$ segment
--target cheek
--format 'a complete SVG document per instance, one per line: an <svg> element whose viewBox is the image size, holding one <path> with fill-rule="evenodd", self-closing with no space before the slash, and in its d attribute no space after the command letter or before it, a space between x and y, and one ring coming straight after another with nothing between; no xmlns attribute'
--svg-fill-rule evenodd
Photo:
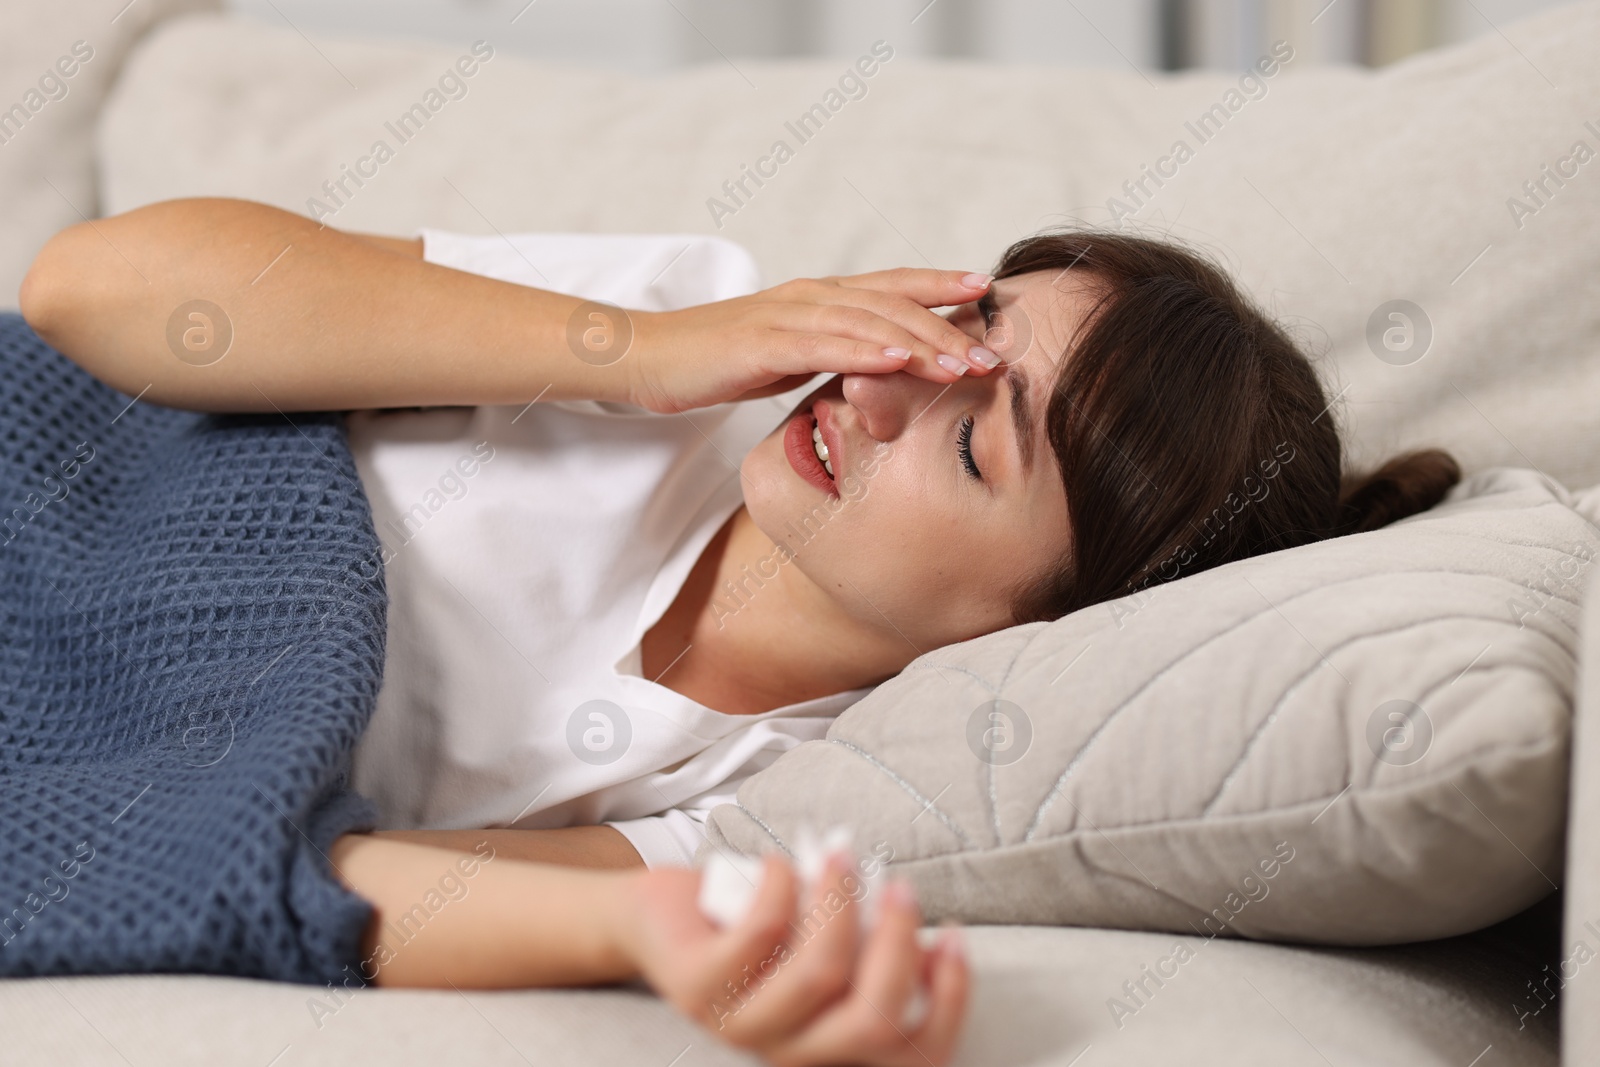
<svg viewBox="0 0 1600 1067"><path fill-rule="evenodd" d="M856 467L857 492L841 485L841 496L831 507L790 471L779 440L766 439L748 454L740 469L746 505L755 524L776 544L786 545L796 553L792 565L867 623L878 626L886 615L919 646L927 648L968 637L1009 622L994 593L1010 576L1005 554L988 543L962 502L953 496L962 486L937 482L916 460L915 453L902 447L868 471Z"/></svg>
<svg viewBox="0 0 1600 1067"><path fill-rule="evenodd" d="M829 589L848 588L845 578L860 584L865 577L880 571L904 543L904 530L915 526L905 515L891 487L897 473L882 461L864 471L858 462L849 472L841 472L839 498L825 498L793 472L784 451L781 435L765 438L747 454L740 468L742 493L752 521L774 544L785 545L796 554L795 564L815 582Z"/></svg>
<svg viewBox="0 0 1600 1067"><path fill-rule="evenodd" d="M856 467L854 489L841 481L841 496L829 508L807 499L792 523L781 531L798 554L796 562L813 581L844 599L866 598L871 621L881 621L880 610L904 627L907 615L915 616L927 609L929 598L941 598L961 569L960 557L943 550L956 529L948 499L919 477L908 456L897 455L867 471Z"/></svg>

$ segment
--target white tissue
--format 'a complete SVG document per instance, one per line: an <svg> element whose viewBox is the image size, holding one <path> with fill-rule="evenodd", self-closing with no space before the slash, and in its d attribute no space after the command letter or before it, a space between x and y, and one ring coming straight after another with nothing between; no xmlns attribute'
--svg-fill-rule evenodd
<svg viewBox="0 0 1600 1067"><path fill-rule="evenodd" d="M842 851L850 855L861 889L856 898L863 933L871 930L876 923L878 898L883 877L881 864L874 864L870 874L866 874L852 847L853 833L849 826L838 825L828 829L819 837L808 827L801 827L796 838L794 864L802 882L799 908L804 909L814 886L821 877L829 854ZM725 928L741 921L753 906L761 879L762 861L758 858L716 850L709 855L703 867L698 902L701 912L713 923ZM900 1025L908 1031L920 1026L928 1011L927 998L919 980L907 1005Z"/></svg>
<svg viewBox="0 0 1600 1067"><path fill-rule="evenodd" d="M754 903L761 878L762 863L759 858L733 854L719 850L712 853L704 866L698 902L701 910L710 920L724 927L735 925L744 918ZM808 827L802 827L797 835L794 865L801 881L800 898L802 908L823 872L828 855L843 851L851 856L861 890L857 899L863 929L870 929L876 920L877 891L882 879L881 866L875 866L870 875L862 873L862 864L855 860L851 846L853 834L849 826L833 826L819 837Z"/></svg>
<svg viewBox="0 0 1600 1067"><path fill-rule="evenodd" d="M704 865L698 899L699 908L709 921L722 928L737 925L753 904L762 869L762 861L755 857L716 851L711 854Z"/></svg>

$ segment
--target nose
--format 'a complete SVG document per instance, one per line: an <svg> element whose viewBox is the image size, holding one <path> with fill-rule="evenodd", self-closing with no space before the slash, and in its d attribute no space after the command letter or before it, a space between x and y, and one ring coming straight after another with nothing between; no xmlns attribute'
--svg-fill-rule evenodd
<svg viewBox="0 0 1600 1067"><path fill-rule="evenodd" d="M849 374L843 376L842 392L844 400L854 409L865 432L877 441L892 442L902 434L914 419L948 387L922 379L903 371L881 374Z"/></svg>

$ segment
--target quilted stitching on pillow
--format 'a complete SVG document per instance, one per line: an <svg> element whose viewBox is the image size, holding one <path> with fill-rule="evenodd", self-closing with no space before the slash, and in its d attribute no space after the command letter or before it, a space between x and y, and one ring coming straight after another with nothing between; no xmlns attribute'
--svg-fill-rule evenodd
<svg viewBox="0 0 1600 1067"><path fill-rule="evenodd" d="M1388 528L1242 561L1046 624L1025 625L929 653L840 717L825 739L789 752L713 813L711 847L786 847L801 824L852 823L861 848L892 847L894 870L914 880L928 915L969 921L1085 924L1353 944L1387 943L1466 932L1515 913L1551 890L1560 877L1579 592L1600 545L1600 534L1564 489L1532 471L1499 469L1468 478L1441 507Z"/></svg>

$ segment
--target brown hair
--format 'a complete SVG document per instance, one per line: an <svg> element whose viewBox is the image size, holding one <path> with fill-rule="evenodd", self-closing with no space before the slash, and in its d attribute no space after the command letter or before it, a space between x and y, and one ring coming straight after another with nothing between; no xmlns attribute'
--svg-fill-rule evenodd
<svg viewBox="0 0 1600 1067"><path fill-rule="evenodd" d="M1238 559L1345 534L1372 530L1435 505L1461 476L1454 458L1436 449L1400 455L1366 475L1344 475L1342 449L1328 399L1307 356L1208 259L1174 243L1090 230L1038 234L1011 245L994 272L997 279L1038 271L1072 275L1093 294L1092 308L1061 359L1046 413L1046 429L1065 487L1072 543L1067 559L1027 583L1012 604L1017 622L1050 620L1087 606Z"/></svg>

